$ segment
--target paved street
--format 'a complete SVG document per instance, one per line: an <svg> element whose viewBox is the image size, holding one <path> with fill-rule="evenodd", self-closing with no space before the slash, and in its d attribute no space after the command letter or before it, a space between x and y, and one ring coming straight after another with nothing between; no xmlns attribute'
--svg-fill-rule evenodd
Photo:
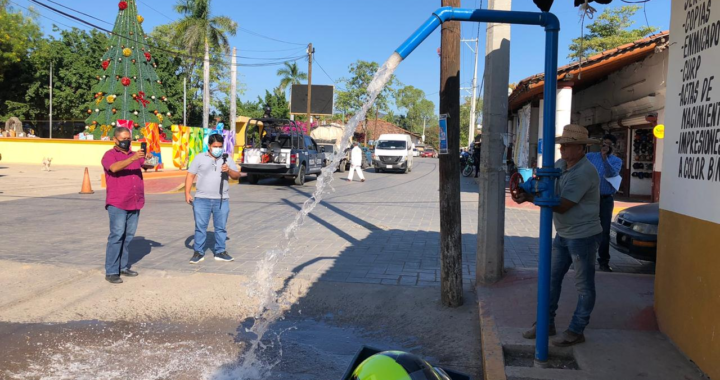
<svg viewBox="0 0 720 380"><path fill-rule="evenodd" d="M412 174L377 174L370 170L366 173L367 181L348 183L340 173L336 173L333 188L301 227L289 253L280 259L276 275L284 278L291 274L310 280L414 286L439 286L438 160L418 159ZM251 274L265 253L277 247L283 236L283 232L315 187L313 178L304 187L290 186L284 181L268 179L257 185L230 185L231 211L228 227L229 235L228 252L236 258L231 264L207 260L196 266L189 264L194 228L191 207L185 204L182 194L149 195L132 248L131 262L139 272L144 268L193 272ZM0 232L0 259L28 262L101 267L104 261L104 246L107 235L107 214L103 208L105 193L97 189L94 195L67 194L41 198L17 199L1 203L4 229ZM538 211L508 208L506 215L506 267L537 267ZM466 288L474 285L477 217L477 186L472 178L462 178L463 262ZM614 252L611 264L620 272L653 272L654 266ZM5 176L0 184L12 182L12 176Z"/></svg>

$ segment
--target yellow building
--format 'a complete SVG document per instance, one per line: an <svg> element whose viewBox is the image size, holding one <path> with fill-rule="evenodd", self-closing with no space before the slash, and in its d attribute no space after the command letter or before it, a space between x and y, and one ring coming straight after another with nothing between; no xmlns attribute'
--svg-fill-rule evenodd
<svg viewBox="0 0 720 380"><path fill-rule="evenodd" d="M665 140L663 158L663 173L660 191L660 222L655 287L655 308L660 329L692 360L711 378L720 380L720 73L717 69L720 65L720 8L710 6L710 0L672 0L669 60L665 122Z"/></svg>

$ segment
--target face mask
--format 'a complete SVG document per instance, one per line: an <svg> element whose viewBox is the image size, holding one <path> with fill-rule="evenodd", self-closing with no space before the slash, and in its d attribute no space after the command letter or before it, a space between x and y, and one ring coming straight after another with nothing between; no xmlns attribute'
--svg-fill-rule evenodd
<svg viewBox="0 0 720 380"><path fill-rule="evenodd" d="M224 151L224 149L222 148L213 148L211 149L211 153L214 157L218 158L221 157Z"/></svg>
<svg viewBox="0 0 720 380"><path fill-rule="evenodd" d="M124 140L120 141L116 144L120 149L124 151L128 151L130 147L131 143L131 141L129 140Z"/></svg>

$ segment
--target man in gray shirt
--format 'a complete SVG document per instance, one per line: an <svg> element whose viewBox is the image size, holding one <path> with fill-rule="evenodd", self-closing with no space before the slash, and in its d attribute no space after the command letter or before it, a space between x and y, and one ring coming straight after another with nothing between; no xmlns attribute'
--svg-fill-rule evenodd
<svg viewBox="0 0 720 380"><path fill-rule="evenodd" d="M561 292L562 282L572 263L574 266L577 291L579 295L576 309L569 327L562 335L552 341L553 345L563 347L585 342L584 330L588 324L595 302L595 259L603 230L599 218L600 197L599 188L599 177L596 169L585 156L586 145L598 142L588 138L587 129L571 124L564 127L562 137L556 138L556 143L560 144L561 159L557 161L555 167L563 171L556 184L556 192L560 198L560 204L553 208L553 220L557 234L554 239L552 253L550 300L550 319L549 335L555 335L556 331L554 321ZM514 200L518 203L532 201L533 195L521 192ZM536 330L534 326L529 330L522 335L528 339L535 339Z"/></svg>
<svg viewBox="0 0 720 380"><path fill-rule="evenodd" d="M224 261L233 261L232 257L226 253L226 242L227 236L226 225L229 213L228 176L233 179L239 179L240 173L233 159L227 160L223 146L224 140L222 135L218 133L209 134L208 143L208 152L197 155L190 165L185 183L185 194L186 202L193 206L195 224L194 247L194 253L190 261L192 265L204 260L205 245L209 221L212 214L215 236L215 243L214 254L215 260ZM197 176L195 199L191 195L192 183Z"/></svg>

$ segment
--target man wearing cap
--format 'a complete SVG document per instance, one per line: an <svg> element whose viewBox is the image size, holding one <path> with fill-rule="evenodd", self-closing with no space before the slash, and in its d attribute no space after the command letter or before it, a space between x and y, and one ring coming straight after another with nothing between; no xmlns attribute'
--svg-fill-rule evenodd
<svg viewBox="0 0 720 380"><path fill-rule="evenodd" d="M549 335L555 335L556 331L554 321L561 292L562 280L572 264L575 271L575 285L579 295L576 309L569 328L551 343L563 347L585 342L584 330L588 324L595 302L595 258L603 231L599 216L600 201L599 186L599 177L596 169L585 156L586 146L598 142L588 138L588 131L581 126L570 124L564 127L562 135L554 141L560 145L561 159L556 162L555 167L561 169L562 173L556 184L556 193L560 198L560 205L553 207L553 221L557 232L553 242L551 274ZM521 192L512 198L518 203L533 200L534 195ZM528 339L535 339L536 330L534 326L522 335Z"/></svg>
<svg viewBox="0 0 720 380"><path fill-rule="evenodd" d="M603 229L602 238L598 253L598 258L599 270L606 272L613 272L609 264L610 258L609 247L610 249L610 229L614 205L614 201L613 197L617 190L610 182L609 179L618 177L622 166L622 159L612 154L617 138L611 134L606 134L602 140L602 147L600 152L587 153L587 158L595 167L598 173L600 180L600 215L601 225Z"/></svg>

